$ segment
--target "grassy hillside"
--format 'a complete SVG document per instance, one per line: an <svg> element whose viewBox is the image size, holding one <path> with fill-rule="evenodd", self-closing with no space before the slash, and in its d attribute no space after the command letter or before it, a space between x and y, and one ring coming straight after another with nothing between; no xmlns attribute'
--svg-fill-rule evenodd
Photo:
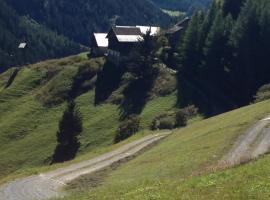
<svg viewBox="0 0 270 200"><path fill-rule="evenodd" d="M212 171L211 169L217 162L232 146L241 133L258 120L270 113L270 101L267 101L246 107L208 119L194 123L187 127L176 131L168 138L160 144L134 160L122 165L115 171L109 174L102 185L96 188L90 188L92 181L97 179L84 177L74 182L71 186L71 196L64 198L68 200L81 199L170 199L245 199L269 199L270 192L269 181L270 159L269 155L245 165L222 171Z"/></svg>
<svg viewBox="0 0 270 200"><path fill-rule="evenodd" d="M74 89L74 80L85 72L88 78L76 90L76 102L82 114L83 120L83 132L80 139L81 145L77 160L88 158L101 152L107 148L111 148L119 123L120 106L109 103L105 103L95 106L95 85L96 73L102 69L104 62L104 58L88 59L85 53L79 55L57 60L51 60L27 66L21 69L9 87L5 88L14 70L13 68L0 75L0 175L0 179L9 176L35 172L40 167L47 166L56 146L56 133L58 129L58 123L64 111L69 92ZM173 93L163 97L155 98L147 103L141 115L142 127L147 130L154 116L160 113L174 108L176 101L176 95Z"/></svg>

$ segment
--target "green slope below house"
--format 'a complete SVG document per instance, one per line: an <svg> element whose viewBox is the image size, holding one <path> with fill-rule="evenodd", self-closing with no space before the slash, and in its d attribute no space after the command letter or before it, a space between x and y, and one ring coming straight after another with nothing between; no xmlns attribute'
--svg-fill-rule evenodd
<svg viewBox="0 0 270 200"><path fill-rule="evenodd" d="M269 199L270 195L269 175L270 165L270 156L266 155L261 158L250 163L226 170L212 170L225 153L228 152L238 137L248 128L256 122L270 113L270 101L265 101L211 118L194 123L185 128L174 131L174 134L165 139L162 143L133 160L119 167L118 169L103 177L102 184L97 187L91 187L94 181L99 179L98 174L95 176L84 177L73 182L69 187L70 195L63 199L69 200L82 199L82 200L91 199L133 199L138 200L147 199L167 199L171 200L182 199L245 199Z"/></svg>
<svg viewBox="0 0 270 200"><path fill-rule="evenodd" d="M104 62L104 58L88 59L85 54L78 55L56 60L50 60L31 65L21 68L14 80L9 87L5 88L14 69L12 68L4 73L0 74L0 176L0 180L7 176L11 177L35 173L41 167L49 167L49 163L56 146L56 133L58 129L58 123L61 118L71 91L75 92L75 101L82 114L83 120L83 132L80 137L81 145L78 155L75 161L88 158L112 147L114 139L119 123L120 114L119 106L111 103L102 103L95 106L95 87L96 73L102 69ZM176 102L176 94L173 92L165 96L153 98L147 102L141 115L142 129L149 129L152 119L157 115L165 111L174 109ZM74 80L79 77L85 72L88 76L79 87L74 87ZM147 134L147 133L143 132L134 138Z"/></svg>

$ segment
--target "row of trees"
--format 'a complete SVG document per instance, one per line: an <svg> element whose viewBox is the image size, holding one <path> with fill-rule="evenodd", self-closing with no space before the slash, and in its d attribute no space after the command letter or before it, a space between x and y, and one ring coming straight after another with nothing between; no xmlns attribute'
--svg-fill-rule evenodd
<svg viewBox="0 0 270 200"><path fill-rule="evenodd" d="M72 54L78 53L80 49L79 45L75 44L65 37L59 35L55 32L49 30L45 27L39 24L35 21L27 17L22 17L18 15L16 11L6 4L4 0L0 0L0 67L0 72L6 69L5 68L10 66L19 65L35 62L39 60L55 57L61 57ZM18 49L18 45L22 42L27 42L26 49Z"/></svg>
<svg viewBox="0 0 270 200"><path fill-rule="evenodd" d="M183 81L183 77L195 83L195 86L203 88L214 96L218 96L222 99L233 102L227 108L235 106L241 106L246 104L253 100L253 97L260 86L270 82L269 71L269 60L268 56L270 52L270 1L266 0L225 0L223 1L215 1L207 13L201 12L197 12L192 19L183 39L178 45L178 54L175 58L179 72L179 84Z"/></svg>
<svg viewBox="0 0 270 200"><path fill-rule="evenodd" d="M63 35L76 42L85 45L89 45L89 36L94 31L98 32L101 31L108 31L109 27L114 23L126 25L147 24L161 24L166 25L170 21L169 17L147 0L124 0L126 1L118 0L75 0L77 1L69 0L48 0L44 1L30 0L26 0L22 1L18 0L4 0L11 6L21 15L27 15L41 24L44 24L52 30Z"/></svg>

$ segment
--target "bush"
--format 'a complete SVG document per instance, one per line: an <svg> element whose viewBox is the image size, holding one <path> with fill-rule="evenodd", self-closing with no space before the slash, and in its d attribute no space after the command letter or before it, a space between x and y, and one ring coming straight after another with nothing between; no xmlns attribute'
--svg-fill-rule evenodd
<svg viewBox="0 0 270 200"><path fill-rule="evenodd" d="M175 118L175 127L182 127L187 125L187 115L184 110L181 110L177 112Z"/></svg>
<svg viewBox="0 0 270 200"><path fill-rule="evenodd" d="M188 119L189 119L197 115L198 115L198 108L193 105L189 105L191 106L188 106L180 110L181 111L185 114Z"/></svg>
<svg viewBox="0 0 270 200"><path fill-rule="evenodd" d="M115 143L117 143L126 139L138 132L140 128L140 118L138 116L134 115L133 115L129 117L128 118L128 119L122 122L119 126L119 128L115 138Z"/></svg>
<svg viewBox="0 0 270 200"><path fill-rule="evenodd" d="M155 117L152 123L151 129L153 130L162 129L171 129L186 126L187 124L187 120L197 115L198 115L198 109L193 105L187 107L177 111L164 113Z"/></svg>
<svg viewBox="0 0 270 200"><path fill-rule="evenodd" d="M173 112L166 112L168 113L164 113L155 117L152 123L152 127L151 125L152 130L163 129L173 129L175 126L175 113Z"/></svg>
<svg viewBox="0 0 270 200"><path fill-rule="evenodd" d="M159 120L159 127L157 128L162 129L174 129L175 127L175 120L174 116L170 116L163 118Z"/></svg>
<svg viewBox="0 0 270 200"><path fill-rule="evenodd" d="M258 91L255 97L255 102L259 102L270 99L270 84L269 84L262 86Z"/></svg>

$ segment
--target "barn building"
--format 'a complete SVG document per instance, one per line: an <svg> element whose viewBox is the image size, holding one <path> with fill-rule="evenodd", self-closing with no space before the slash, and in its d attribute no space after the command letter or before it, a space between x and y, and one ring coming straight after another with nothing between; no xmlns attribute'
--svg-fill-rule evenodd
<svg viewBox="0 0 270 200"><path fill-rule="evenodd" d="M171 28L168 30L167 30L165 35L169 38L170 44L173 46L177 44L177 42L182 35L185 31L187 28L190 21L190 19L191 18L187 17L186 18L176 24Z"/></svg>
<svg viewBox="0 0 270 200"><path fill-rule="evenodd" d="M106 54L108 50L108 44L109 44L108 42L107 33L93 33L93 34L91 38L91 46L92 44L91 50L91 54L95 56L102 56Z"/></svg>
<svg viewBox="0 0 270 200"><path fill-rule="evenodd" d="M97 56L102 56L106 55L109 60L114 62L115 64L119 63L120 59L128 55L133 48L136 43L143 41L143 36L150 31L150 36L154 36L160 33L160 27L144 26L113 26L108 33L93 33L91 41L91 51L92 55Z"/></svg>

